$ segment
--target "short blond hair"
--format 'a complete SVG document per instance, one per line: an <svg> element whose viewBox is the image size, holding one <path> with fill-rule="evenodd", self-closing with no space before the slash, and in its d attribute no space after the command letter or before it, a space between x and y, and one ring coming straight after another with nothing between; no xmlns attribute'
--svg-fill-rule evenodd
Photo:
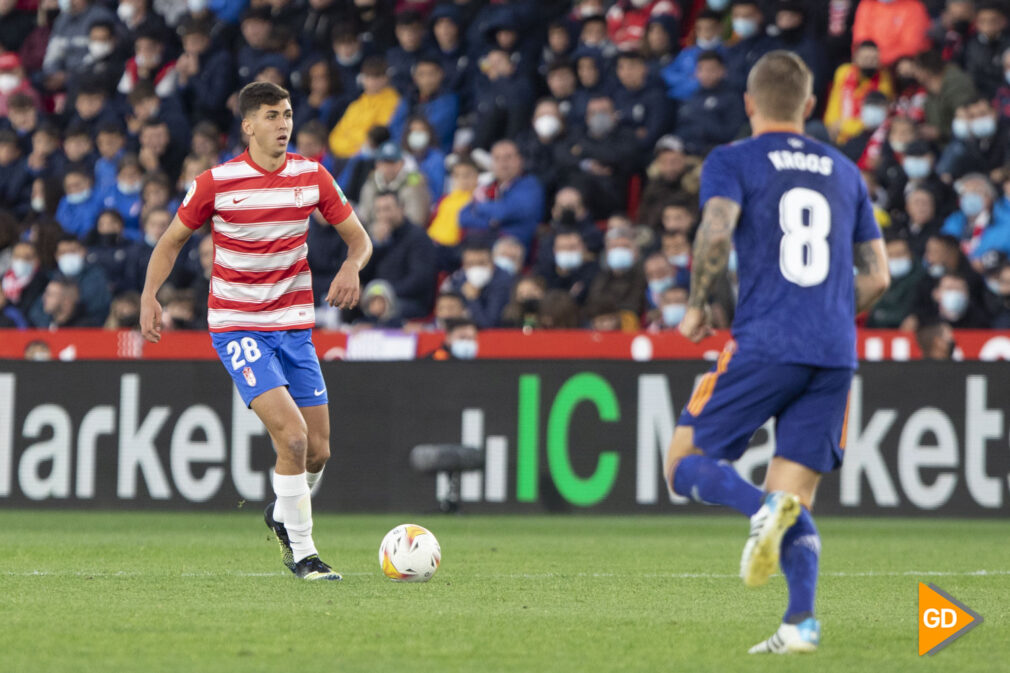
<svg viewBox="0 0 1010 673"><path fill-rule="evenodd" d="M775 50L760 58L748 74L747 91L761 116L772 121L789 121L802 120L805 104L812 94L813 75L802 59L792 52L781 50Z"/></svg>

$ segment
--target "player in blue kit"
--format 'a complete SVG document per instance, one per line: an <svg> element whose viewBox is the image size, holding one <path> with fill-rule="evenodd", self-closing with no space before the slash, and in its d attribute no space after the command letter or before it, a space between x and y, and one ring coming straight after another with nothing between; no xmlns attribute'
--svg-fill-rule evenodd
<svg viewBox="0 0 1010 673"><path fill-rule="evenodd" d="M811 72L795 54L776 50L761 58L749 74L745 102L754 137L713 150L703 165L700 199L705 208L695 243L689 306L678 329L695 343L709 335L706 308L712 286L725 271L732 246L737 250L740 288L731 341L710 373L701 379L675 431L664 467L669 486L677 493L705 503L730 506L751 518L751 530L741 558L741 576L748 587L764 584L780 562L790 596L783 622L773 636L749 649L751 653L816 651L821 628L813 613L821 542L810 511L821 475L841 466L848 395L855 366L855 314L870 308L890 284L885 249L859 169L837 150L802 135L804 121L814 106ZM741 478L730 463L743 455L754 432L773 416L776 420L776 448L762 492Z"/></svg>

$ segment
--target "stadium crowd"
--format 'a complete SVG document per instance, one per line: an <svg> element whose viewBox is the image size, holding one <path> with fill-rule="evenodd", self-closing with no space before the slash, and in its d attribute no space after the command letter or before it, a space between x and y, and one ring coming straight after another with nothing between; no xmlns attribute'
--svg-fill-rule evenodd
<svg viewBox="0 0 1010 673"><path fill-rule="evenodd" d="M837 146L862 168L887 244L893 286L863 321L867 326L919 331L1010 326L1010 8L991 0L453 0L75 0L0 0L0 328L136 327L147 260L197 174L245 149L235 102L239 88L252 81L271 81L291 90L295 129L291 150L326 165L352 200L375 245L359 311L319 310L320 326L439 328L463 318L479 327L661 329L677 326L688 297L700 167L711 148L749 134L742 96L750 66L771 49L792 49L812 68L819 103L807 127L808 135ZM206 228L189 242L161 296L166 329L204 329L214 247ZM309 229L309 260L320 305L345 252L339 236L322 221ZM735 259L711 303L716 327L729 326L736 299Z"/></svg>

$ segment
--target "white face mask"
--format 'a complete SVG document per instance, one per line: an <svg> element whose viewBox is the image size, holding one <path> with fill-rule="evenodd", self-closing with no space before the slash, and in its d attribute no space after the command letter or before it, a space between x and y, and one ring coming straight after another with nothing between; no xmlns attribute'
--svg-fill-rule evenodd
<svg viewBox="0 0 1010 673"><path fill-rule="evenodd" d="M940 305L948 315L956 321L960 319L965 314L968 307L968 299L966 295L959 290L948 289L941 292L940 301Z"/></svg>
<svg viewBox="0 0 1010 673"><path fill-rule="evenodd" d="M701 49L705 51L711 50L717 48L721 44L721 40L718 36L706 39L702 38L698 38L696 41L696 45Z"/></svg>
<svg viewBox="0 0 1010 673"><path fill-rule="evenodd" d="M34 263L30 261L21 259L13 259L11 262L11 269L15 277L20 280L24 280L30 277L34 271L35 267Z"/></svg>
<svg viewBox="0 0 1010 673"><path fill-rule="evenodd" d="M479 290L484 288L490 281L493 275L493 270L485 266L474 266L465 270L466 281Z"/></svg>
<svg viewBox="0 0 1010 673"><path fill-rule="evenodd" d="M997 129L996 117L987 116L976 118L971 120L969 125L972 135L979 138L988 138L993 136Z"/></svg>
<svg viewBox="0 0 1010 673"><path fill-rule="evenodd" d="M112 53L113 49L113 44L106 42L89 42L88 50L93 59L100 60Z"/></svg>
<svg viewBox="0 0 1010 673"><path fill-rule="evenodd" d="M40 213L45 210L45 199L42 197L31 197L31 207L34 212Z"/></svg>
<svg viewBox="0 0 1010 673"><path fill-rule="evenodd" d="M117 15L124 23L128 23L135 17L136 9L132 4L124 3L119 3L117 10Z"/></svg>
<svg viewBox="0 0 1010 673"><path fill-rule="evenodd" d="M196 14L201 13L207 8L208 4L208 0L187 0L187 4L188 10L192 13Z"/></svg>
<svg viewBox="0 0 1010 673"><path fill-rule="evenodd" d="M686 268L689 264L690 258L688 253L680 253L682 254L672 255L667 258L670 264L678 268Z"/></svg>
<svg viewBox="0 0 1010 673"><path fill-rule="evenodd" d="M69 13L71 10L71 0L58 0L58 5L60 12L65 13Z"/></svg>
<svg viewBox="0 0 1010 673"><path fill-rule="evenodd" d="M612 270L623 271L629 269L634 263L634 254L631 249L623 247L617 247L607 250L606 255L607 266Z"/></svg>
<svg viewBox="0 0 1010 673"><path fill-rule="evenodd" d="M20 85L21 79L19 76L13 73L0 74L0 93L7 94L14 90Z"/></svg>
<svg viewBox="0 0 1010 673"><path fill-rule="evenodd" d="M408 146L413 152L418 152L428 147L430 140L430 134L426 131L412 131L408 134L407 141Z"/></svg>
<svg viewBox="0 0 1010 673"><path fill-rule="evenodd" d="M515 262L510 258L502 256L496 256L493 260L494 265L512 275L515 275L518 271L518 269Z"/></svg>
<svg viewBox="0 0 1010 673"><path fill-rule="evenodd" d="M478 345L475 340L467 339L460 339L450 343L450 351L455 358L463 360L470 360L476 358L478 351Z"/></svg>
<svg viewBox="0 0 1010 673"><path fill-rule="evenodd" d="M555 261L558 268L568 271L579 268L583 262L582 252L578 250L566 250L555 253Z"/></svg>
<svg viewBox="0 0 1010 673"><path fill-rule="evenodd" d="M912 266L912 258L893 258L888 260L888 264L890 273L894 278L902 278L910 273Z"/></svg>
<svg viewBox="0 0 1010 673"><path fill-rule="evenodd" d="M963 140L969 138L971 134L969 122L965 119L954 119L952 123L952 132L955 138L961 139Z"/></svg>
<svg viewBox="0 0 1010 673"><path fill-rule="evenodd" d="M72 194L68 193L65 197L68 203L76 205L86 202L91 196L91 189L86 189L80 192Z"/></svg>
<svg viewBox="0 0 1010 673"><path fill-rule="evenodd" d="M57 262L60 270L63 275L70 277L80 274L83 269L84 263L84 255L77 253L66 253L58 258Z"/></svg>
<svg viewBox="0 0 1010 673"><path fill-rule="evenodd" d="M117 180L117 187L123 194L132 195L139 193L142 187L142 182L128 183L121 180Z"/></svg>
<svg viewBox="0 0 1010 673"><path fill-rule="evenodd" d="M556 116L551 114L541 116L534 120L533 125L534 129L539 137L549 140L554 138L560 132L562 125L561 120Z"/></svg>

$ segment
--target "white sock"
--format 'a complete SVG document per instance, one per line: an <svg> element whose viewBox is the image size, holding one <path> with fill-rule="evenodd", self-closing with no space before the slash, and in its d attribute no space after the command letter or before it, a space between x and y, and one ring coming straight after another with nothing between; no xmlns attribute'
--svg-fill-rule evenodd
<svg viewBox="0 0 1010 673"><path fill-rule="evenodd" d="M312 537L311 498L305 472L295 475L283 475L275 473L273 481L274 491L277 496L274 512L275 520L283 523L288 533L296 563L309 556L317 553Z"/></svg>
<svg viewBox="0 0 1010 673"><path fill-rule="evenodd" d="M325 468L321 468L318 472L311 472L307 471L306 476L307 484L310 490L313 490L315 486L320 479L322 475Z"/></svg>

